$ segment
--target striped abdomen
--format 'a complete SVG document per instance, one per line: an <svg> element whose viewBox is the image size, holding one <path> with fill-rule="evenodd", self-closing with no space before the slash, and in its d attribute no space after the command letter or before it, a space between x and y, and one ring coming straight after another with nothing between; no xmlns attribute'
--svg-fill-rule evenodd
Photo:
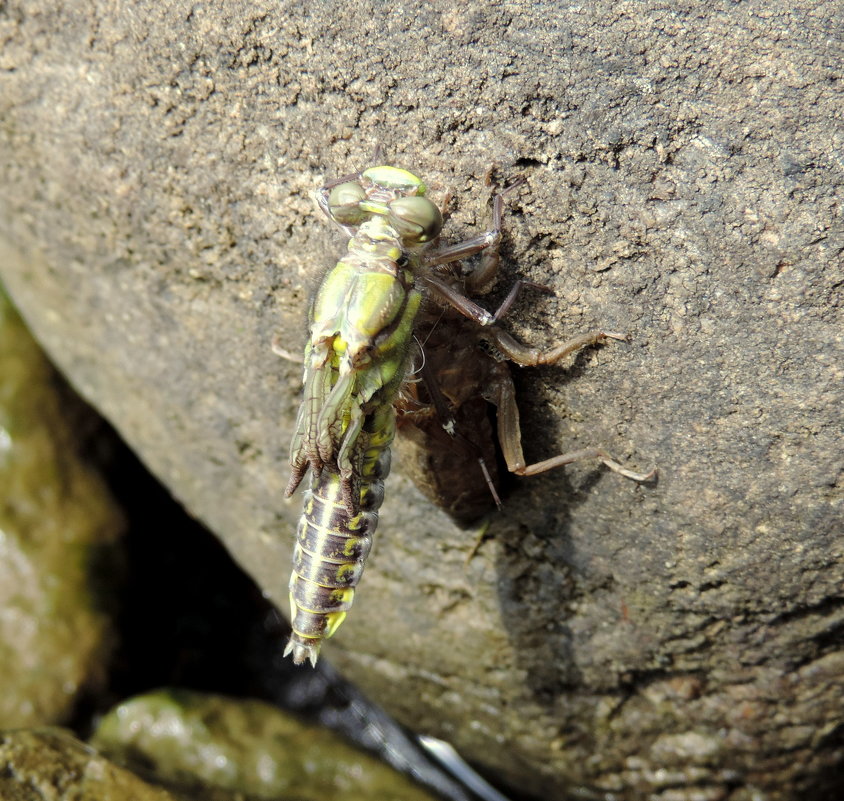
<svg viewBox="0 0 844 801"><path fill-rule="evenodd" d="M338 472L330 466L325 466L319 475L312 477L311 487L305 494L304 510L298 526L292 573L289 585L292 627L291 637L284 655L292 653L294 663L301 664L307 659L315 666L323 639L332 636L343 621L353 602L355 589L360 579L378 521L378 511L383 500L384 479L390 471L390 444L396 431L393 407L384 407L368 418L363 437L367 447L361 455L359 479L360 501L356 514L350 516L344 498L344 485Z"/></svg>

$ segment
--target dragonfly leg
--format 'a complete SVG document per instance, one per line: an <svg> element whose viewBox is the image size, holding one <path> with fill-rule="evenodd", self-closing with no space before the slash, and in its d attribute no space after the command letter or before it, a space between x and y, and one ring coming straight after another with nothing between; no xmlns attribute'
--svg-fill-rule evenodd
<svg viewBox="0 0 844 801"><path fill-rule="evenodd" d="M353 462L357 442L364 424L364 417L359 406L353 406L351 419L345 432L336 459L337 466L339 470L342 487L342 497L348 513L352 517L358 512L359 500L359 489L356 478L355 464Z"/></svg>
<svg viewBox="0 0 844 801"><path fill-rule="evenodd" d="M434 273L437 268L482 252L479 264L464 279L464 291L468 293L479 293L497 277L500 264L500 246L505 195L526 182L522 177L503 190L493 195L493 210L491 228L479 236L443 248L423 256L423 264L432 271L423 279L431 292L465 316L483 326L489 326L501 319L508 312L522 288L528 286L545 291L550 291L547 287L533 282L517 280L495 314L491 313L472 301L446 281L439 279Z"/></svg>
<svg viewBox="0 0 844 801"><path fill-rule="evenodd" d="M490 328L483 333L502 354L512 361L522 366L534 366L554 363L573 353L587 346L602 343L609 339L626 341L627 337L623 334L599 329L591 331L546 349L529 346L520 342L501 328Z"/></svg>
<svg viewBox="0 0 844 801"><path fill-rule="evenodd" d="M274 336L271 342L271 348L274 354L288 361L301 365L305 362L300 350L295 353L285 348L282 344L281 334L279 333Z"/></svg>
<svg viewBox="0 0 844 801"><path fill-rule="evenodd" d="M517 279L511 288L504 300L494 314L496 321L500 321L509 311L523 288L531 288L539 290L549 294L553 294L553 290L545 285L522 279Z"/></svg>
<svg viewBox="0 0 844 801"><path fill-rule="evenodd" d="M498 249L501 237L504 198L507 193L524 183L524 179L519 179L507 188L493 195L493 216L490 229L476 237L446 246L438 250L424 254L422 258L423 265L430 268L464 259L486 250L480 265L475 269L467 280L468 289L476 291L492 281L497 274L499 263Z"/></svg>
<svg viewBox="0 0 844 801"><path fill-rule="evenodd" d="M485 249L481 256L479 263L465 279L466 291L470 293L479 293L488 287L497 276L500 264L500 237L502 228L504 197L511 192L526 183L526 178L520 177L506 188L493 195L493 215L491 229L497 236L494 244ZM517 281L510 293L502 306L495 315L496 319L500 319L515 299L519 287L530 285L543 289L547 289L531 282Z"/></svg>
<svg viewBox="0 0 844 801"><path fill-rule="evenodd" d="M482 326L489 326L495 323L496 319L494 315L464 295L448 283L432 275L423 275L421 278L422 282L432 295L449 305L461 314Z"/></svg>
<svg viewBox="0 0 844 801"><path fill-rule="evenodd" d="M485 393L485 398L497 407L498 437L502 452L509 471L519 476L529 476L536 475L561 466L586 459L598 459L611 470L634 481L643 482L653 479L657 472L655 468L647 473L636 472L621 464L601 448L592 447L566 453L529 465L525 461L522 445L518 410L513 382L506 369L501 369L491 381Z"/></svg>
<svg viewBox="0 0 844 801"><path fill-rule="evenodd" d="M590 459L596 459L600 461L611 470L625 477L638 482L646 482L655 478L657 474L657 467L646 473L636 472L626 467L614 459L603 449L596 447L592 447L570 452L530 465L525 466L519 470L514 471L517 475L527 476L536 475L551 469L578 461Z"/></svg>

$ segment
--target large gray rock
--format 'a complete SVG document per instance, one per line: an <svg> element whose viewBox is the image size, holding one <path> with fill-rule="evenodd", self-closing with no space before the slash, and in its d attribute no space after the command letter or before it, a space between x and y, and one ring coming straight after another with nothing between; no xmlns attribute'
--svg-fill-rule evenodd
<svg viewBox="0 0 844 801"><path fill-rule="evenodd" d="M267 592L283 606L297 504L282 501L287 445L298 400L300 370L269 352L275 334L292 352L302 347L307 298L341 245L314 210L308 193L322 180L368 164L375 145L460 201L447 232L457 238L485 223L483 175L493 161L507 179L526 173L530 186L509 204L503 277L496 298L517 275L547 284L556 294L522 300L507 324L526 341L555 341L598 325L629 332L632 341L588 352L571 366L518 372L528 458L594 443L661 475L657 487L639 486L586 463L518 483L474 560L465 564L477 534L459 529L419 495L397 468L389 483L379 539L353 612L326 654L409 726L445 737L499 778L548 797L581 796L688 799L820 797L842 766L840 703L844 674L840 419L842 186L838 41L831 34L837 5L801 1L780 12L759 4L480 4L441 13L428 3L318 5L160 3L80 10L35 0L6 6L1 35L0 272L38 336L82 393L97 405L186 506L210 525Z"/></svg>

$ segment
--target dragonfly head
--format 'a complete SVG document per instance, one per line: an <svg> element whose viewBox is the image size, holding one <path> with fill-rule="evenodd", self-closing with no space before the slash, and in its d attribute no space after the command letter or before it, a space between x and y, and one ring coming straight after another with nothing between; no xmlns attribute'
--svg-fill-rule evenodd
<svg viewBox="0 0 844 801"><path fill-rule="evenodd" d="M379 166L365 170L358 181L345 182L334 187L328 196L328 208L332 217L343 225L353 226L358 225L375 215L386 217L388 222L399 235L406 246L411 247L426 244L438 236L443 224L442 216L437 206L425 197L426 186L418 177L405 170L388 166Z"/></svg>

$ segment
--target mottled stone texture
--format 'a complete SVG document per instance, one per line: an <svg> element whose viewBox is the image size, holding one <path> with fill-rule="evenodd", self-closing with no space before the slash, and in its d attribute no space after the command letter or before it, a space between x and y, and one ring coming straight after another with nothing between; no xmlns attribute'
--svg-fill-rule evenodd
<svg viewBox="0 0 844 801"><path fill-rule="evenodd" d="M189 801L186 797L172 795L164 790L148 784L130 772L111 763L61 728L43 728L0 733L0 797L9 801ZM224 799L205 795L202 801L224 801Z"/></svg>
<svg viewBox="0 0 844 801"><path fill-rule="evenodd" d="M187 507L210 525L271 596L283 604L297 503L283 502L286 450L297 402L300 369L270 353L274 334L293 352L302 346L307 296L341 245L313 208L308 192L321 180L368 164L377 143L397 165L416 169L437 191L453 188L458 204L447 230L455 238L486 222L484 172L494 162L505 181L523 173L530 183L509 205L503 274L490 306L517 276L541 282L555 293L522 298L507 324L531 342L557 340L600 324L630 333L631 341L589 351L568 365L518 372L528 458L595 443L642 468L660 465L657 487L638 486L587 463L517 483L475 559L465 564L476 534L458 529L416 492L398 468L390 481L376 548L353 613L326 654L409 726L444 737L500 779L549 798L764 799L831 798L844 764L840 702L844 688L844 580L840 474L842 230L841 3L799 0L785 9L761 2L438 4L121 2L103 5L10 0L0 8L0 273L40 339L81 392L105 414Z"/></svg>
<svg viewBox="0 0 844 801"><path fill-rule="evenodd" d="M179 690L160 690L126 700L103 717L91 741L94 746L112 759L137 770L141 775L152 774L161 784L187 792L199 785L210 790L232 793L233 799L294 799L308 801L341 798L345 801L372 801L376 799L396 799L400 801L435 801L434 797L372 756L363 754L336 733L303 724L301 720L267 703ZM195 792L198 800L207 796Z"/></svg>
<svg viewBox="0 0 844 801"><path fill-rule="evenodd" d="M33 340L0 288L0 729L66 723L91 694L102 691L114 640L115 582L120 573L119 537L124 527L123 515L86 452L99 421L95 414L72 393Z"/></svg>

